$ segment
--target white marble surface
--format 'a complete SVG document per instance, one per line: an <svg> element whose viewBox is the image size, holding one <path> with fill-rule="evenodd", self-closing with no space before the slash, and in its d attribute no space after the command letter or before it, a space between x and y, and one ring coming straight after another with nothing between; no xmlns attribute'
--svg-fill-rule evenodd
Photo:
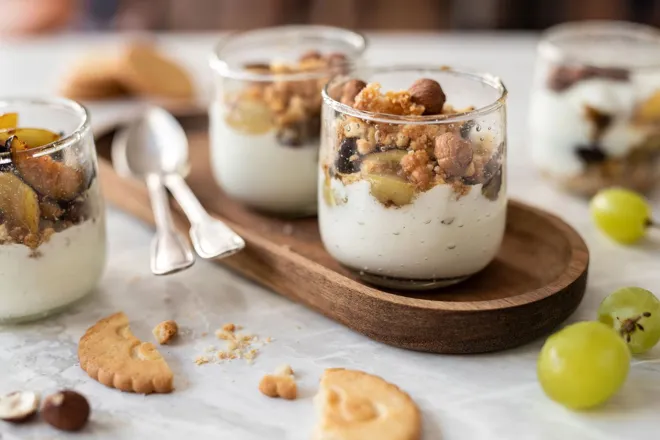
<svg viewBox="0 0 660 440"><path fill-rule="evenodd" d="M425 439L580 439L657 438L660 426L660 346L635 361L623 390L603 408L585 413L572 413L546 399L536 380L536 359L542 340L502 353L474 356L444 356L404 351L376 343L217 266L201 261L188 272L158 279L148 273L148 246L152 232L139 222L109 208L110 255L107 271L97 292L69 312L52 319L30 325L0 328L0 393L26 388L45 392L72 386L90 397L93 409L92 421L83 433L70 438L101 439L142 439L217 438L241 440L264 439L307 439L313 422L312 396L323 368L340 366L360 369L383 376L409 392L423 410ZM590 224L585 203L554 191L537 178L527 161L525 119L536 42L534 35L373 35L368 57L378 62L412 62L424 59L441 64L458 64L499 74L509 87L510 195L559 213L583 235L591 250L592 260L588 289L583 303L570 321L592 319L598 304L607 293L621 286L637 285L660 292L660 247L655 237L639 246L624 248L607 241ZM86 376L77 365L76 348L79 337L96 320L119 309L129 313L136 335L149 340L151 327L162 319L175 318L186 331L179 343L162 351L176 374L176 393L149 397L125 394L103 387ZM67 36L26 41L3 41L0 45L0 95L52 94L59 76L79 52L112 49L118 38L110 36L88 37ZM225 364L196 366L192 360L209 345L221 346L212 336L201 337L229 320L245 326L247 331L276 339L264 348L253 366L240 360ZM174 54L193 68L202 84L207 84L206 55L216 37L205 35L167 36L161 40ZM257 392L259 378L282 363L290 363L298 374L301 398L293 402L270 400ZM17 428L0 423L1 440L69 438L39 422ZM92 106L96 124L125 112L126 106Z"/></svg>

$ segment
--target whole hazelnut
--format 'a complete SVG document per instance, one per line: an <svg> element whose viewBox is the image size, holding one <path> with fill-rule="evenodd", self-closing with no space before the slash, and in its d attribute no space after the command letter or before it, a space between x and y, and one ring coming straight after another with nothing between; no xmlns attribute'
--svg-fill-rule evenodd
<svg viewBox="0 0 660 440"><path fill-rule="evenodd" d="M86 398L77 392L69 390L64 390L45 398L41 411L43 419L52 426L63 431L80 431L86 424L90 414L90 407Z"/></svg>
<svg viewBox="0 0 660 440"><path fill-rule="evenodd" d="M473 151L470 142L464 139L458 134L451 132L447 132L436 137L434 151L440 169L449 177L458 177L463 176L468 169L473 159Z"/></svg>
<svg viewBox="0 0 660 440"><path fill-rule="evenodd" d="M431 79L422 78L415 81L409 89L412 102L419 105L423 105L425 108L424 115L436 114L441 114L446 98L446 97L439 83Z"/></svg>
<svg viewBox="0 0 660 440"><path fill-rule="evenodd" d="M352 79L345 83L343 87L342 95L340 101L344 104L353 106L355 98L361 90L365 88L367 84L363 81L356 79Z"/></svg>

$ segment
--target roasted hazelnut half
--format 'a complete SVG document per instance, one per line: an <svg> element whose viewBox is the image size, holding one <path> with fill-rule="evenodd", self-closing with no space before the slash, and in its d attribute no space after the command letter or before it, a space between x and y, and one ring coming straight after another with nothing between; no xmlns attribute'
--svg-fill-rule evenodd
<svg viewBox="0 0 660 440"><path fill-rule="evenodd" d="M31 417L35 415L38 409L40 398L39 394L31 391L17 391L0 397L0 419L12 423L22 423L28 421Z"/></svg>

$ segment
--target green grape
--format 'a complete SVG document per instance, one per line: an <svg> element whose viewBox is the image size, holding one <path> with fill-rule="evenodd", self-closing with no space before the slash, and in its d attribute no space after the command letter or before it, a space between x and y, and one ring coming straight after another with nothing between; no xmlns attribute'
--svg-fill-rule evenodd
<svg viewBox="0 0 660 440"><path fill-rule="evenodd" d="M660 339L660 301L650 291L636 287L626 287L618 290L609 295L601 304L598 310L598 320L611 327L619 333L627 343L632 353L637 354L647 351L657 344Z"/></svg>
<svg viewBox="0 0 660 440"><path fill-rule="evenodd" d="M632 191L620 188L610 188L598 192L590 202L590 211L596 225L607 235L616 241L625 244L633 243L645 236L647 227L651 224L651 209L647 201L640 195Z"/></svg>
<svg viewBox="0 0 660 440"><path fill-rule="evenodd" d="M622 338L608 326L596 321L587 321L568 326L548 338L541 351L538 359L537 372L540 383L544 391L551 399L572 409L586 409L603 403L618 391L626 379L630 364L630 352Z"/></svg>

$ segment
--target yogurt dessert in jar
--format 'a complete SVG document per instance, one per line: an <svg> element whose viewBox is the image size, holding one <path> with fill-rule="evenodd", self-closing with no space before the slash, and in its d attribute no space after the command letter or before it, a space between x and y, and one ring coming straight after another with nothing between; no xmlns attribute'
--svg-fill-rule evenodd
<svg viewBox="0 0 660 440"><path fill-rule="evenodd" d="M367 282L398 289L429 289L456 283L480 271L494 259L503 238L506 216L506 120L505 109L506 89L497 77L462 72L448 68L434 68L421 66L372 69L334 78L324 90L322 140L319 164L319 226L324 246L332 256Z"/></svg>
<svg viewBox="0 0 660 440"><path fill-rule="evenodd" d="M318 153L321 117L321 90L331 75L347 71L365 50L365 39L359 34L343 29L321 26L284 26L239 33L219 45L212 57L212 64L216 81L216 91L210 109L211 165L216 181L227 194L253 208L278 215L299 216L314 214L316 210L316 189Z"/></svg>
<svg viewBox="0 0 660 440"><path fill-rule="evenodd" d="M625 22L577 22L554 27L547 31L539 46L535 82L531 100L529 141L534 162L541 172L560 187L576 194L590 196L600 189L611 186L621 186L647 193L660 177L660 49L660 32L650 27Z"/></svg>
<svg viewBox="0 0 660 440"><path fill-rule="evenodd" d="M106 249L104 208L98 183L96 153L87 111L77 103L63 99L46 100L16 100L0 101L0 278L4 281L0 295L0 323L11 323L37 319L59 311L92 291L101 276L105 261Z"/></svg>

